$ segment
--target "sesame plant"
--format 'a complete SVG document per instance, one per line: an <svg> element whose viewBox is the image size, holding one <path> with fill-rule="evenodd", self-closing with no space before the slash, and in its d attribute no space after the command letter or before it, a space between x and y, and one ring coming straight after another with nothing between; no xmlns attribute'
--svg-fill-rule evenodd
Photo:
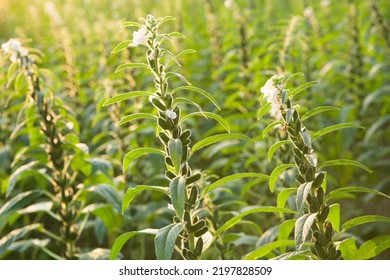
<svg viewBox="0 0 390 280"><path fill-rule="evenodd" d="M327 111L337 110L337 108L329 106L317 107L307 112L301 117L299 113L299 105L294 105L293 100L298 94L318 82L309 82L291 90L286 87L286 83L297 75L286 74L281 76L276 75L269 79L262 89L262 100L267 100L260 110L264 113L268 112L276 120L264 129L263 136L267 134L272 128L279 126L282 132L287 136L286 140L280 141L271 146L268 153L270 159L282 145L291 145L293 163L282 164L273 171L269 182L270 190L274 191L276 179L283 171L289 168L293 168L297 170L295 177L298 187L282 189L278 195L277 203L279 207L284 207L288 199L292 194L296 194L295 201L295 206L299 214L297 219L286 220L279 232L281 239L275 242L270 248L284 247L292 243L286 239L294 226L294 241L296 250L282 255L277 258L288 258L300 256L312 259L334 260L341 259L366 259L373 258L387 248L390 237L389 235L378 236L365 242L358 249L355 244L355 237L346 238L348 230L356 226L373 222L390 222L388 217L377 215L368 215L355 217L341 225L340 219L341 207L339 203L330 203L337 195L357 192L370 193L389 199L388 195L369 188L361 187L341 187L327 193L327 173L324 169L331 166L348 165L364 169L368 172L373 172L359 162L348 159L338 159L326 161L320 164L315 150L315 146L321 136L334 131L346 128L363 128L353 123L342 123L329 126L314 133L310 132L303 123L314 116ZM267 252L263 247L251 252L247 258L257 258ZM306 243L306 238L310 238L310 242Z"/></svg>

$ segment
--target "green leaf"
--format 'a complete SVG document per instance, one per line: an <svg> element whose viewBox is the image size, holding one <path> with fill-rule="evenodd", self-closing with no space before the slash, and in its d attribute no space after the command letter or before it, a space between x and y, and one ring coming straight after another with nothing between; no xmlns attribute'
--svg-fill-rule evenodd
<svg viewBox="0 0 390 280"><path fill-rule="evenodd" d="M157 120L157 117L154 115L146 113L137 113L129 115L128 115L122 118L118 124L118 126L120 126L127 122L129 122L138 119L150 119Z"/></svg>
<svg viewBox="0 0 390 280"><path fill-rule="evenodd" d="M272 206L250 206L243 209L235 216L226 222L219 228L216 231L214 235L214 240L225 231L229 229L238 223L246 216L250 214L257 213L274 213L278 212L289 213L296 213L295 211L288 209L284 208L280 208Z"/></svg>
<svg viewBox="0 0 390 280"><path fill-rule="evenodd" d="M265 137L275 126L280 125L286 123L283 121L276 121L270 124L264 129L262 133L262 137L265 138Z"/></svg>
<svg viewBox="0 0 390 280"><path fill-rule="evenodd" d="M327 218L333 226L334 230L337 232L341 231L340 230L340 204L337 203L330 206L330 210Z"/></svg>
<svg viewBox="0 0 390 280"><path fill-rule="evenodd" d="M170 260L172 256L177 238L180 233L183 229L183 224L178 223L180 224L170 224L160 229L159 230L155 238L155 248L156 256L158 260Z"/></svg>
<svg viewBox="0 0 390 280"><path fill-rule="evenodd" d="M291 98L295 97L296 95L305 90L313 86L319 82L317 81L311 81L313 82L309 82L302 85L298 87L292 91L290 97L291 95Z"/></svg>
<svg viewBox="0 0 390 280"><path fill-rule="evenodd" d="M42 225L40 224L31 224L18 229L13 230L9 233L0 239L0 257L4 255L12 244L17 240L21 239L22 238L30 232L34 230L36 230L42 227Z"/></svg>
<svg viewBox="0 0 390 280"><path fill-rule="evenodd" d="M390 196L376 190L371 189L363 187L345 187L343 188L335 189L328 194L328 200L335 196L336 196L341 193L350 193L355 192L370 193L374 194L390 199Z"/></svg>
<svg viewBox="0 0 390 280"><path fill-rule="evenodd" d="M296 192L297 192L297 188L285 188L278 194L277 201L277 207L284 208L288 198L289 198L290 195ZM280 213L280 216L282 216L282 213Z"/></svg>
<svg viewBox="0 0 390 280"><path fill-rule="evenodd" d="M126 242L131 238L139 234L147 234L156 235L158 231L159 230L153 229L143 229L145 230L138 231L134 231L125 233L116 238L112 246L110 256L110 260L114 260L118 258L117 257L120 251Z"/></svg>
<svg viewBox="0 0 390 280"><path fill-rule="evenodd" d="M184 117L180 120L179 124L183 123L184 121L194 116L202 116L206 118L211 118L215 120L220 124L230 133L230 126L229 124L224 118L217 114L209 112L195 112L190 114L189 114Z"/></svg>
<svg viewBox="0 0 390 280"><path fill-rule="evenodd" d="M208 137L200 141L193 146L191 150L191 155L192 155L197 151L207 146L220 142L230 140L249 140L253 141L252 139L247 136L242 134L232 133L229 133L225 134L220 134Z"/></svg>
<svg viewBox="0 0 390 280"><path fill-rule="evenodd" d="M289 246L294 246L295 244L296 243L292 240L278 240L263 246L253 251L244 257L243 260L255 260L265 256L273 250L277 249L277 248Z"/></svg>
<svg viewBox="0 0 390 280"><path fill-rule="evenodd" d="M362 216L355 218L352 219L344 223L342 228L344 232L345 231L353 227L368 223L375 222L390 222L390 218L382 216L376 215L368 215L366 216Z"/></svg>
<svg viewBox="0 0 390 280"><path fill-rule="evenodd" d="M117 45L116 46L111 52L112 53L116 53L130 46L134 42L131 40L127 40L122 42Z"/></svg>
<svg viewBox="0 0 390 280"><path fill-rule="evenodd" d="M351 123L342 123L340 124L332 125L320 130L315 133L314 132L313 138L315 139L328 133L338 130L346 128L351 128L351 127L364 129L364 127Z"/></svg>
<svg viewBox="0 0 390 280"><path fill-rule="evenodd" d="M222 185L227 183L238 179L251 177L260 178L269 178L269 176L264 174L258 173L238 173L236 174L230 175L220 179L209 185L205 188L204 193L205 194L209 193L210 192L216 188Z"/></svg>
<svg viewBox="0 0 390 280"><path fill-rule="evenodd" d="M145 190L155 191L160 192L168 196L169 196L169 188L165 187L158 186L138 185L134 188L129 188L126 193L122 201L122 214L124 213L129 205L135 197L136 196L140 193Z"/></svg>
<svg viewBox="0 0 390 280"><path fill-rule="evenodd" d="M165 48L160 48L161 50L162 51L168 54L168 56L170 56L175 63L180 67L181 67L181 65L179 61L178 61L176 56L167 49Z"/></svg>
<svg viewBox="0 0 390 280"><path fill-rule="evenodd" d="M278 255L278 256L271 259L272 260L289 260L293 259L293 260L297 259L301 260L302 256L303 257L306 259L310 259L311 252L309 251L311 250L306 250L304 251L292 251L284 254Z"/></svg>
<svg viewBox="0 0 390 280"><path fill-rule="evenodd" d="M283 164L281 165L280 165L273 170L270 176L269 183L269 188L271 192L273 192L276 182L281 174L282 174L282 172L289 168L292 168L296 166L293 164Z"/></svg>
<svg viewBox="0 0 390 280"><path fill-rule="evenodd" d="M385 250L390 248L390 235L384 235L382 236L377 236L372 239L367 241L361 245L357 252L357 259L360 260L365 260L376 257L377 256L382 252Z"/></svg>
<svg viewBox="0 0 390 280"><path fill-rule="evenodd" d="M122 101L132 98L136 97L145 96L149 96L153 94L153 93L148 92L144 91L132 91L134 92L125 93L114 96L107 100L102 104L102 106L106 106Z"/></svg>
<svg viewBox="0 0 390 280"><path fill-rule="evenodd" d="M297 208L300 213L304 212L303 211L303 208L306 201L307 197L311 190L313 182L307 182L305 183L300 185L297 191L296 202ZM303 241L304 243L304 240Z"/></svg>
<svg viewBox="0 0 390 280"><path fill-rule="evenodd" d="M108 184L101 183L96 185L89 188L88 187L88 191L98 194L99 196L103 198L108 202L120 213L121 211L121 200L119 195L115 188L112 185Z"/></svg>
<svg viewBox="0 0 390 280"><path fill-rule="evenodd" d="M177 214L177 216L181 219L183 215L186 195L186 179L185 175L180 177L176 177L170 182L169 186L169 190L171 197L172 204Z"/></svg>
<svg viewBox="0 0 390 280"><path fill-rule="evenodd" d="M34 201L39 197L44 194L43 190L36 189L38 190L27 191L19 194L14 197L6 202L0 209L0 217L7 214L20 210Z"/></svg>
<svg viewBox="0 0 390 280"><path fill-rule="evenodd" d="M286 75L287 78L286 79L284 82L284 84L286 84L291 80L298 76L303 76L305 75L301 72L296 72L298 73L290 74Z"/></svg>
<svg viewBox="0 0 390 280"><path fill-rule="evenodd" d="M193 101L186 98L180 97L176 97L173 102L173 107L176 106L181 103L185 103L190 104L196 107L201 114L203 112L203 110L200 105Z"/></svg>
<svg viewBox="0 0 390 280"><path fill-rule="evenodd" d="M192 84L182 75L178 73L174 72L167 72L166 74L166 78L168 79L173 76L176 76L177 77L185 83L185 84L190 85Z"/></svg>
<svg viewBox="0 0 390 280"><path fill-rule="evenodd" d="M265 104L258 110L257 116L257 120L259 120L269 111L271 107L271 103L269 102Z"/></svg>
<svg viewBox="0 0 390 280"><path fill-rule="evenodd" d="M140 23L131 21L127 21L123 23L122 26L123 27L136 27L140 28L142 25Z"/></svg>
<svg viewBox="0 0 390 280"><path fill-rule="evenodd" d="M300 250L310 232L311 227L318 213L315 213L311 214L306 214L297 219L295 226L295 241L297 250Z"/></svg>
<svg viewBox="0 0 390 280"><path fill-rule="evenodd" d="M312 149L312 138L310 132L306 130L299 132L300 136L301 136L303 141L305 145L306 146L311 149Z"/></svg>
<svg viewBox="0 0 390 280"><path fill-rule="evenodd" d="M267 156L268 156L268 159L270 162L275 152L283 145L287 144L291 144L291 141L289 140L281 140L283 141L279 141L274 144L269 148Z"/></svg>
<svg viewBox="0 0 390 280"><path fill-rule="evenodd" d="M342 258L345 260L356 260L357 250L355 238L349 238L344 240L343 240L338 244L337 249L341 251L342 255Z"/></svg>
<svg viewBox="0 0 390 280"><path fill-rule="evenodd" d="M20 176L25 172L32 169L35 166L40 162L37 161L33 161L21 166L14 171L11 175L9 179L7 187L6 196L7 197L10 195L16 184L19 177Z"/></svg>
<svg viewBox="0 0 390 280"><path fill-rule="evenodd" d="M341 108L330 106L322 106L313 109L307 112L301 117L301 121L303 121L321 113L329 111L339 111L340 109Z"/></svg>
<svg viewBox="0 0 390 280"><path fill-rule="evenodd" d="M182 149L182 143L180 139L170 139L168 143L168 147L169 155L172 160L174 166L175 172L175 174L179 175L181 164L183 147Z"/></svg>
<svg viewBox="0 0 390 280"><path fill-rule="evenodd" d="M330 160L323 163L319 166L319 169L323 169L324 167L335 166L345 165L349 166L353 166L361 168L370 173L374 172L364 165L356 161L347 159L337 159L335 160Z"/></svg>
<svg viewBox="0 0 390 280"><path fill-rule="evenodd" d="M367 132L364 138L364 143L368 144L371 138L377 130L386 125L387 128L388 126L387 122L388 124L390 121L390 114L388 114L375 121L370 127L367 131ZM380 130L380 131L385 130L387 129L385 127Z"/></svg>
<svg viewBox="0 0 390 280"><path fill-rule="evenodd" d="M116 73L126 68L144 68L148 69L150 67L146 64L144 63L125 63L120 65L116 68L115 73Z"/></svg>
<svg viewBox="0 0 390 280"><path fill-rule="evenodd" d="M218 105L216 100L212 97L213 96L204 90L193 86L183 86L176 88L170 92L173 94L177 92L177 91L184 90L188 90L197 92L201 94L208 99L220 110L220 109L219 105Z"/></svg>
<svg viewBox="0 0 390 280"><path fill-rule="evenodd" d="M167 21L173 21L177 19L171 16L165 16L163 19L162 17L158 23L158 26Z"/></svg>
<svg viewBox="0 0 390 280"><path fill-rule="evenodd" d="M158 149L152 148L139 148L135 149L126 154L123 161L123 172L125 172L133 160L141 156L152 153L159 154L163 156L165 156L166 155L164 151Z"/></svg>
<svg viewBox="0 0 390 280"><path fill-rule="evenodd" d="M292 220L287 220L282 223L279 228L278 235L278 240L288 240L291 233L294 227L296 220L294 219L290 219ZM286 248L285 247L281 247L280 249L282 253L284 253L286 252ZM296 243L292 244L295 245L295 244Z"/></svg>

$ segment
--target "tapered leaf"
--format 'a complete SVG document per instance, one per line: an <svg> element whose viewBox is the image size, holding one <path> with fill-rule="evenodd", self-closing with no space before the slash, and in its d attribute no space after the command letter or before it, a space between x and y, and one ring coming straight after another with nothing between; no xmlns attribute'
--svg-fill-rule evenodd
<svg viewBox="0 0 390 280"><path fill-rule="evenodd" d="M297 192L297 188L285 188L278 194L277 201L277 207L284 208L287 201L291 194ZM280 213L280 216L282 216L282 213Z"/></svg>
<svg viewBox="0 0 390 280"><path fill-rule="evenodd" d="M131 40L126 40L128 41L124 41L116 45L116 47L110 52L112 53L116 53L130 46L134 42Z"/></svg>
<svg viewBox="0 0 390 280"><path fill-rule="evenodd" d="M131 21L127 21L123 23L122 26L123 27L138 27L138 28L142 26L140 23Z"/></svg>
<svg viewBox="0 0 390 280"><path fill-rule="evenodd" d="M122 214L124 213L129 205L136 196L140 193L145 190L155 191L160 192L168 196L169 196L169 188L165 187L158 186L138 185L134 188L129 188L126 193L122 201Z"/></svg>
<svg viewBox="0 0 390 280"><path fill-rule="evenodd" d="M250 214L257 213L275 213L279 212L288 213L297 213L294 211L289 209L270 206L250 206L243 209L235 216L226 222L219 228L216 231L214 235L214 240L225 231L229 229L238 223L246 216Z"/></svg>
<svg viewBox="0 0 390 280"><path fill-rule="evenodd" d="M357 252L357 259L360 260L364 260L376 257L377 256L382 252L385 250L390 248L390 235L384 235L382 236L377 236L372 239L367 241L361 245Z"/></svg>
<svg viewBox="0 0 390 280"><path fill-rule="evenodd" d="M312 214L306 214L302 216L296 221L295 228L295 241L297 250L300 250L310 232L311 227L318 213L314 213Z"/></svg>
<svg viewBox="0 0 390 280"><path fill-rule="evenodd" d="M204 193L205 194L206 194L210 192L216 188L222 185L235 180L243 178L255 177L256 178L269 178L269 176L264 174L258 173L238 173L236 174L230 175L220 179L209 185L205 188Z"/></svg>
<svg viewBox="0 0 390 280"><path fill-rule="evenodd" d="M268 156L268 159L270 162L275 152L283 145L287 144L291 144L291 141L289 140L281 140L283 141L279 141L274 144L269 148L267 156Z"/></svg>
<svg viewBox="0 0 390 280"><path fill-rule="evenodd" d="M166 74L166 78L168 79L173 76L177 77L185 83L185 84L190 85L192 84L182 75L178 73L174 72L167 72Z"/></svg>
<svg viewBox="0 0 390 280"><path fill-rule="evenodd" d="M191 150L191 155L195 153L197 151L207 146L220 142L230 140L253 140L247 136L242 134L232 133L229 133L225 134L220 134L208 137L200 141L193 146Z"/></svg>
<svg viewBox="0 0 390 280"><path fill-rule="evenodd" d="M317 107L305 113L301 118L302 122L303 121L321 113L329 111L339 111L340 109L341 108L330 106L320 106L322 107Z"/></svg>
<svg viewBox="0 0 390 280"><path fill-rule="evenodd" d="M312 187L312 183L314 182L307 182L305 183L300 185L297 191L296 202L297 207L298 211L302 213L304 205L306 201L308 194L309 194Z"/></svg>
<svg viewBox="0 0 390 280"><path fill-rule="evenodd" d="M345 260L356 260L357 256L357 251L356 242L355 238L349 238L344 240L343 240L338 244L337 249L341 251L342 255L342 258Z"/></svg>
<svg viewBox="0 0 390 280"><path fill-rule="evenodd" d="M176 97L173 102L173 106L175 106L181 103L185 103L190 104L196 107L200 113L202 113L204 112L200 105L197 103L193 101L186 98L180 97ZM205 117L207 116L205 115L204 115Z"/></svg>
<svg viewBox="0 0 390 280"><path fill-rule="evenodd" d="M281 174L282 174L282 172L289 168L292 168L296 166L293 164L283 164L281 165L280 165L273 170L270 176L269 183L269 188L271 192L273 192L276 182Z"/></svg>
<svg viewBox="0 0 390 280"><path fill-rule="evenodd" d="M211 118L215 120L220 124L230 133L230 126L229 124L224 118L217 114L209 112L195 112L190 114L189 114L181 119L179 123L181 124L182 123L186 120L194 116L202 116L206 118Z"/></svg>
<svg viewBox="0 0 390 280"><path fill-rule="evenodd" d="M42 225L40 224L31 224L18 229L13 230L9 233L1 238L0 241L0 257L6 253L6 252L13 243L18 240L22 238L30 232L34 230L36 230L42 227Z"/></svg>
<svg viewBox="0 0 390 280"><path fill-rule="evenodd" d="M335 231L338 232L340 231L340 204L336 203L337 204L333 204L330 206L330 210L327 218L331 223L332 224Z"/></svg>
<svg viewBox="0 0 390 280"><path fill-rule="evenodd" d="M180 223L178 224L170 224L167 226L159 230L155 238L155 246L156 256L158 260L170 260L172 256L177 238L184 226Z"/></svg>
<svg viewBox="0 0 390 280"><path fill-rule="evenodd" d="M314 139L324 135L331 132L342 129L347 128L351 128L351 127L355 128L359 128L364 129L364 127L351 123L342 123L340 124L332 125L320 130L315 133L314 133L313 137Z"/></svg>
<svg viewBox="0 0 390 280"><path fill-rule="evenodd" d="M295 225L296 220L294 219L290 220L287 220L282 223L279 228L278 235L278 240L288 240L291 233ZM286 248L284 247L280 247L281 252L284 253L286 252ZM293 245L295 245L294 243Z"/></svg>
<svg viewBox="0 0 390 280"><path fill-rule="evenodd" d="M339 194L346 193L359 192L366 193L370 193L384 197L390 199L390 196L376 190L371 189L363 187L345 187L343 188L335 189L329 193L327 198L328 200L338 195Z"/></svg>
<svg viewBox="0 0 390 280"><path fill-rule="evenodd" d="M126 154L123 161L123 172L125 172L133 160L141 156L152 153L159 154L163 156L165 156L165 152L161 150L153 148L138 148L136 149L135 149Z"/></svg>
<svg viewBox="0 0 390 280"><path fill-rule="evenodd" d="M125 63L120 65L116 68L115 73L116 73L124 69L129 68L144 68L148 69L150 67L147 64L143 63Z"/></svg>
<svg viewBox="0 0 390 280"><path fill-rule="evenodd" d="M120 126L127 122L129 122L138 119L150 119L157 120L157 117L154 115L146 113L133 113L135 114L128 115L122 118L118 124L118 126Z"/></svg>
<svg viewBox="0 0 390 280"><path fill-rule="evenodd" d="M265 138L265 137L275 126L279 125L284 124L284 121L276 121L270 124L264 129L262 133L262 137Z"/></svg>
<svg viewBox="0 0 390 280"><path fill-rule="evenodd" d="M19 177L25 172L32 169L35 166L40 162L37 161L33 161L21 166L14 171L11 175L9 179L8 184L6 190L6 197L8 197L11 193L14 188Z"/></svg>
<svg viewBox="0 0 390 280"><path fill-rule="evenodd" d="M182 155L182 143L180 139L170 139L168 143L168 147L169 155L172 160L176 174L179 174L180 169L181 165Z"/></svg>
<svg viewBox="0 0 390 280"><path fill-rule="evenodd" d="M368 223L375 222L390 222L390 218L388 217L381 216L377 215L369 215L365 216L361 216L356 218L354 218L344 223L342 227L343 231L345 231L353 227Z"/></svg>
<svg viewBox="0 0 390 280"><path fill-rule="evenodd" d="M310 132L306 130L299 132L300 136L301 136L303 141L305 145L306 146L311 149L312 149L312 138Z"/></svg>
<svg viewBox="0 0 390 280"><path fill-rule="evenodd" d="M144 229L144 230L129 232L125 233L121 235L115 239L114 243L111 248L110 259L110 260L114 260L118 258L117 257L120 251L126 242L131 238L139 234L147 234L156 235L158 231L157 229Z"/></svg>
<svg viewBox="0 0 390 280"><path fill-rule="evenodd" d="M186 177L184 176L180 176L182 177L177 177L172 180L169 185L169 190L171 197L171 201L174 208L176 212L178 217L181 219L183 215L186 195L185 196L186 190Z"/></svg>
<svg viewBox="0 0 390 280"><path fill-rule="evenodd" d="M29 205L36 200L36 199L44 194L43 190L36 189L38 190L27 191L19 194L14 197L6 202L0 209L0 216L2 216L19 210Z"/></svg>
<svg viewBox="0 0 390 280"><path fill-rule="evenodd" d="M313 82L309 82L302 85L293 90L290 95L291 97L292 98L301 92L313 86L319 82L317 81L311 81Z"/></svg>
<svg viewBox="0 0 390 280"><path fill-rule="evenodd" d="M143 91L132 91L134 92L125 93L114 96L107 100L102 104L102 106L106 106L122 101L132 98L136 97L145 96L149 96L153 94L154 93Z"/></svg>
<svg viewBox="0 0 390 280"><path fill-rule="evenodd" d="M319 169L330 166L338 166L342 165L353 166L361 168L370 173L374 172L364 165L356 161L347 159L337 159L335 160L330 160L323 163L319 166Z"/></svg>
<svg viewBox="0 0 390 280"><path fill-rule="evenodd" d="M257 120L259 120L266 114L267 114L271 107L271 103L269 102L265 104L258 110L257 115Z"/></svg>
<svg viewBox="0 0 390 280"><path fill-rule="evenodd" d="M278 240L263 246L253 251L247 255L242 259L247 260L255 260L265 256L273 250L280 248L280 247L293 246L295 245L295 242L292 240Z"/></svg>
<svg viewBox="0 0 390 280"><path fill-rule="evenodd" d="M192 86L183 86L176 88L170 92L173 94L176 93L178 91L182 90L186 90L195 91L201 94L208 99L220 110L220 108L217 102L212 96L212 95L202 89Z"/></svg>

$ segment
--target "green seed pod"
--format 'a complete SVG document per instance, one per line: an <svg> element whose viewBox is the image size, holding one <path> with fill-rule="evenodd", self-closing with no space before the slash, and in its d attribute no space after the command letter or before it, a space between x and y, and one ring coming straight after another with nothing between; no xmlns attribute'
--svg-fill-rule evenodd
<svg viewBox="0 0 390 280"><path fill-rule="evenodd" d="M317 193L317 198L320 205L322 205L324 201L324 192L323 188L319 187L321 188L318 188Z"/></svg>
<svg viewBox="0 0 390 280"><path fill-rule="evenodd" d="M326 219L329 213L330 209L328 205L326 205L323 209L318 216L318 218L320 222L324 222Z"/></svg>
<svg viewBox="0 0 390 280"><path fill-rule="evenodd" d="M301 123L299 119L296 119L295 124L295 130L297 131L301 131L302 125L301 127Z"/></svg>
<svg viewBox="0 0 390 280"><path fill-rule="evenodd" d="M180 218L178 216L174 216L173 218L173 222L176 223L176 224L181 222Z"/></svg>
<svg viewBox="0 0 390 280"><path fill-rule="evenodd" d="M183 248L182 251L182 255L185 260L187 258L187 254L188 250L187 248Z"/></svg>
<svg viewBox="0 0 390 280"><path fill-rule="evenodd" d="M173 138L178 139L181 134L181 132L180 127L173 127L173 122L172 125L172 130L173 128L172 132Z"/></svg>
<svg viewBox="0 0 390 280"><path fill-rule="evenodd" d="M314 179L315 173L315 169L311 166L308 168L307 169L305 174L305 178L307 182L313 181L315 178Z"/></svg>
<svg viewBox="0 0 390 280"><path fill-rule="evenodd" d="M189 139L191 135L191 131L188 129L187 129L183 131L179 138L181 138L179 139L183 142L188 139Z"/></svg>
<svg viewBox="0 0 390 280"><path fill-rule="evenodd" d="M334 231L332 226L331 223L327 222L326 221L325 228L325 236L328 241L331 241L333 237Z"/></svg>
<svg viewBox="0 0 390 280"><path fill-rule="evenodd" d="M309 208L309 212L312 213L316 213L318 210L318 208L316 204L315 203L311 203L313 204L310 204Z"/></svg>
<svg viewBox="0 0 390 280"><path fill-rule="evenodd" d="M328 254L326 259L329 260L334 260L337 254L337 251L336 250L333 246L329 249Z"/></svg>
<svg viewBox="0 0 390 280"><path fill-rule="evenodd" d="M198 231L197 230L194 234L195 237L199 237L206 233L208 230L207 226L204 227Z"/></svg>
<svg viewBox="0 0 390 280"><path fill-rule="evenodd" d="M176 176L175 174L170 171L166 171L165 174L165 175L169 180L173 180Z"/></svg>
<svg viewBox="0 0 390 280"><path fill-rule="evenodd" d="M287 130L290 135L295 135L295 131L294 128L293 128L290 126L288 126Z"/></svg>
<svg viewBox="0 0 390 280"><path fill-rule="evenodd" d="M302 164L300 164L298 168L298 170L301 175L305 175L306 171L306 169L304 165Z"/></svg>
<svg viewBox="0 0 390 280"><path fill-rule="evenodd" d="M306 199L306 200L309 205L312 204L312 197L309 193Z"/></svg>
<svg viewBox="0 0 390 280"><path fill-rule="evenodd" d="M162 129L167 130L168 128L168 127L164 119L160 117L158 119L158 124Z"/></svg>
<svg viewBox="0 0 390 280"><path fill-rule="evenodd" d="M207 224L206 221L202 219L202 220L199 221L191 227L191 230L194 232L196 232L200 230L204 227L206 227Z"/></svg>
<svg viewBox="0 0 390 280"><path fill-rule="evenodd" d="M194 252L193 252L189 250L188 250L186 255L186 259L191 260L196 260L197 258Z"/></svg>
<svg viewBox="0 0 390 280"><path fill-rule="evenodd" d="M171 108L172 104L172 98L171 94L166 94L165 96L165 100L168 108Z"/></svg>
<svg viewBox="0 0 390 280"><path fill-rule="evenodd" d="M200 256L202 252L203 248L203 240L202 238L198 238L195 248L195 252L196 256Z"/></svg>
<svg viewBox="0 0 390 280"><path fill-rule="evenodd" d="M188 172L189 168L187 164L188 163L184 164L181 170L182 174L184 174L188 176L189 176Z"/></svg>
<svg viewBox="0 0 390 280"><path fill-rule="evenodd" d="M174 113L175 112L177 116L174 120L175 125L177 125L180 119L180 116L181 112L179 107L175 107L174 109Z"/></svg>
<svg viewBox="0 0 390 280"><path fill-rule="evenodd" d="M199 217L198 216L194 216L193 219L193 224L197 223L199 221Z"/></svg>
<svg viewBox="0 0 390 280"><path fill-rule="evenodd" d="M305 183L306 182L304 178L300 174L296 174L295 177L296 181L297 181L301 184Z"/></svg>
<svg viewBox="0 0 390 280"><path fill-rule="evenodd" d="M167 133L162 132L160 134L159 132L159 137L162 141L162 142L166 144L168 143L170 139L169 138L166 134Z"/></svg>
<svg viewBox="0 0 390 280"><path fill-rule="evenodd" d="M198 195L198 188L195 186L194 185L191 189L190 195L188 201L188 203L192 206L196 203Z"/></svg>
<svg viewBox="0 0 390 280"><path fill-rule="evenodd" d="M317 242L316 241L314 247L317 253L317 257L318 256L323 259L326 259L327 257L327 255L323 247Z"/></svg>
<svg viewBox="0 0 390 280"><path fill-rule="evenodd" d="M189 152L188 154L188 146L187 146L182 143L183 147L182 145L182 157L181 162L185 162L187 160Z"/></svg>
<svg viewBox="0 0 390 280"><path fill-rule="evenodd" d="M174 128L174 123L172 119L168 118L167 117L165 121L166 123L167 129L169 130L173 130ZM173 132L174 139L175 138L176 140L177 136L175 137L174 133Z"/></svg>
<svg viewBox="0 0 390 280"><path fill-rule="evenodd" d="M313 223L311 227L311 230L314 231L319 231L319 229L316 223Z"/></svg>
<svg viewBox="0 0 390 280"><path fill-rule="evenodd" d="M185 225L188 230L192 229L191 228L191 219L189 214L186 210L184 213L184 220L186 223L186 225Z"/></svg>
<svg viewBox="0 0 390 280"><path fill-rule="evenodd" d="M324 173L319 173L314 180L312 184L312 188L314 188L314 189L319 187L323 182L325 176Z"/></svg>
<svg viewBox="0 0 390 280"><path fill-rule="evenodd" d="M158 109L160 109L160 110L165 112L167 108L166 107L158 98L151 98L151 101L154 106Z"/></svg>
<svg viewBox="0 0 390 280"><path fill-rule="evenodd" d="M188 146L191 142L191 140L189 139L187 139L183 141L182 140L182 144Z"/></svg>
<svg viewBox="0 0 390 280"><path fill-rule="evenodd" d="M318 237L318 243L322 246L326 247L328 243L327 239L326 239L324 234L322 232Z"/></svg>
<svg viewBox="0 0 390 280"><path fill-rule="evenodd" d="M165 157L165 163L170 166L173 167L174 166L172 161L170 157L166 156L168 157Z"/></svg>
<svg viewBox="0 0 390 280"><path fill-rule="evenodd" d="M197 173L193 175L192 176L187 178L186 181L186 185L189 185L201 179L201 173Z"/></svg>
<svg viewBox="0 0 390 280"><path fill-rule="evenodd" d="M312 236L317 240L319 235L322 234L320 231L317 230L313 232Z"/></svg>

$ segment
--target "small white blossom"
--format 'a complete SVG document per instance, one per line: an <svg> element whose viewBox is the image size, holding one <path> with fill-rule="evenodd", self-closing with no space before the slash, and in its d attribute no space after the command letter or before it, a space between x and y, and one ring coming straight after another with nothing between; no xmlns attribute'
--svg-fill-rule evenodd
<svg viewBox="0 0 390 280"><path fill-rule="evenodd" d="M172 204L168 204L167 207L167 209L174 211L175 211L174 206Z"/></svg>
<svg viewBox="0 0 390 280"><path fill-rule="evenodd" d="M28 51L27 49L22 47L20 41L16 39L11 39L7 42L2 44L1 47L3 51L4 54L10 54L10 58L11 62L16 62L19 55L22 56L26 56L28 55Z"/></svg>
<svg viewBox="0 0 390 280"><path fill-rule="evenodd" d="M227 8L231 8L233 3L231 2L234 0L225 0L224 2L224 6Z"/></svg>
<svg viewBox="0 0 390 280"><path fill-rule="evenodd" d="M141 44L145 44L148 40L150 36L148 35L148 31L146 27L143 27L138 30L139 31L134 31L133 34L133 46L137 46Z"/></svg>
<svg viewBox="0 0 390 280"><path fill-rule="evenodd" d="M265 85L261 88L261 93L263 93L265 98L268 100L266 101L271 103L270 115L276 118L277 119L281 119L281 114L280 110L281 102L279 95L279 90L274 84L274 80L279 76L275 75L267 81Z"/></svg>
<svg viewBox="0 0 390 280"><path fill-rule="evenodd" d="M306 7L303 12L303 15L308 18L310 18L314 13L314 11L312 7Z"/></svg>
<svg viewBox="0 0 390 280"><path fill-rule="evenodd" d="M330 1L328 0L322 0L321 2L321 6L324 7L328 7L330 5Z"/></svg>
<svg viewBox="0 0 390 280"><path fill-rule="evenodd" d="M166 112L165 112L168 117L173 120L176 119L177 115L176 113L168 109L167 108Z"/></svg>
<svg viewBox="0 0 390 280"><path fill-rule="evenodd" d="M154 60L156 57L156 50L155 49L146 57L150 60Z"/></svg>

